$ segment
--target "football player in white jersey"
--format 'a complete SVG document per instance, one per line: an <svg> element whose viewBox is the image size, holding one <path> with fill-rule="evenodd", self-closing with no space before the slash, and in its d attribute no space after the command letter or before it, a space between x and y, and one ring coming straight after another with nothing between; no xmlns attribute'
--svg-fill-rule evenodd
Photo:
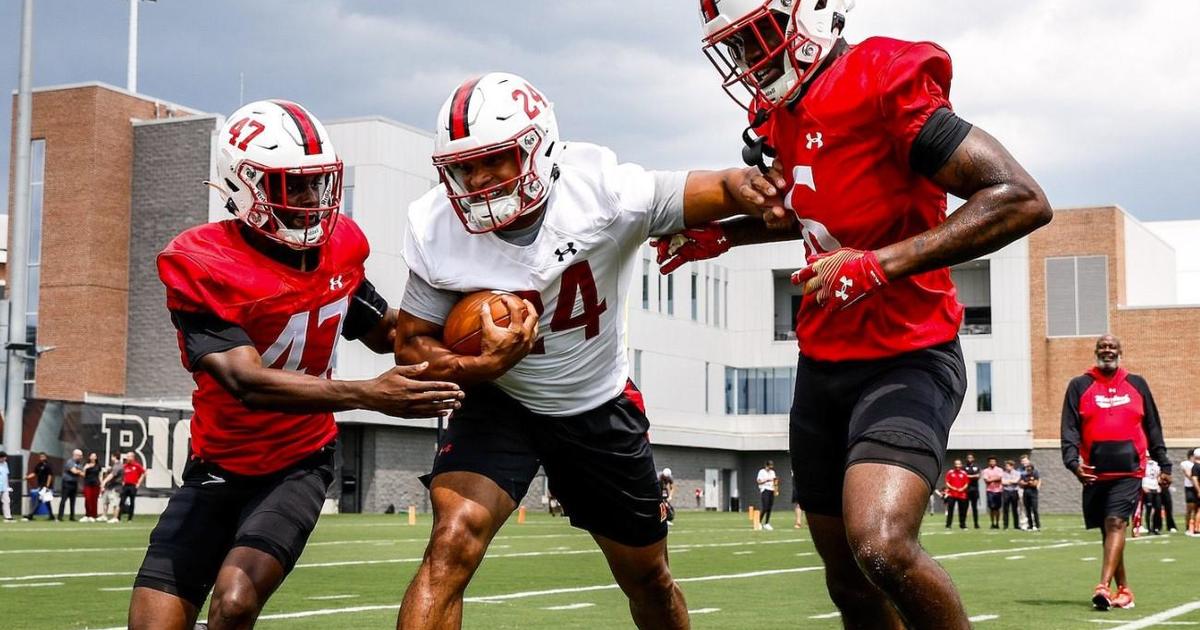
<svg viewBox="0 0 1200 630"><path fill-rule="evenodd" d="M626 298L640 248L648 237L673 233L715 219L756 211L746 200L775 192L756 170L655 172L621 162L605 147L560 140L552 104L526 80L508 73L492 73L466 81L455 90L439 112L433 160L443 183L410 205L404 254L410 273L397 327L397 359L406 362L429 361L425 376L460 383L468 394L451 421L430 474L422 478L431 491L434 524L424 560L405 595L398 619L398 628L460 627L463 592L497 531L522 499L540 464L573 525L591 533L602 550L640 628L686 628L689 623L685 602L668 569L666 549L667 517L647 436L648 423L639 392L629 380L625 338ZM485 289L505 290L521 298L506 298L508 311L532 313L501 328L485 306L481 356L458 356L440 342L445 316L464 294Z"/></svg>

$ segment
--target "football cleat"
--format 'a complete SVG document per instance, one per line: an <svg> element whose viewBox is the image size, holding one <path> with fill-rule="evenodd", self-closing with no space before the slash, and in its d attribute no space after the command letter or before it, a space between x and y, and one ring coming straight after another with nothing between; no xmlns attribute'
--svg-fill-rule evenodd
<svg viewBox="0 0 1200 630"><path fill-rule="evenodd" d="M1092 602L1096 610L1106 611L1112 606L1111 593L1107 585L1101 584L1096 586L1092 599Z"/></svg>
<svg viewBox="0 0 1200 630"><path fill-rule="evenodd" d="M1132 592L1127 585L1120 585L1118 589L1116 596L1112 599L1111 604L1113 607L1127 609L1131 609L1135 607L1134 596Z"/></svg>

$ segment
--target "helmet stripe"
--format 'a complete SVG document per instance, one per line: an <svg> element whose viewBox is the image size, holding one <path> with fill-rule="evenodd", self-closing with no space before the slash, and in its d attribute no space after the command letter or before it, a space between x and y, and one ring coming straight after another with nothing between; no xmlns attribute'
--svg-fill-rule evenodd
<svg viewBox="0 0 1200 630"><path fill-rule="evenodd" d="M450 110L449 130L451 140L456 140L469 135L468 116L470 99L476 85L482 77L475 77L463 83L454 93Z"/></svg>
<svg viewBox="0 0 1200 630"><path fill-rule="evenodd" d="M322 150L322 143L313 121L305 110L295 103L281 100L271 101L278 105L290 115L300 131L305 148L305 155L321 154Z"/></svg>
<svg viewBox="0 0 1200 630"><path fill-rule="evenodd" d="M716 7L716 0L701 0L701 9L703 17L706 23L718 18L718 11Z"/></svg>

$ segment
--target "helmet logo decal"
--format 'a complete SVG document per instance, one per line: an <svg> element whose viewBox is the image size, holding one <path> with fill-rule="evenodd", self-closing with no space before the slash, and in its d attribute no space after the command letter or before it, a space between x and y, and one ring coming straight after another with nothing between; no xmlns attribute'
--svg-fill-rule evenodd
<svg viewBox="0 0 1200 630"><path fill-rule="evenodd" d="M452 140L460 139L469 135L468 115L471 96L474 91L476 85L481 77L476 77L463 83L455 92L450 110L449 131Z"/></svg>
<svg viewBox="0 0 1200 630"><path fill-rule="evenodd" d="M511 96L514 101L521 100L523 104L523 108L527 116L531 121L540 114L542 110L538 106L539 103L544 108L547 104L543 96L539 93L530 85L526 82L524 90L513 90Z"/></svg>
<svg viewBox="0 0 1200 630"><path fill-rule="evenodd" d="M240 150L245 151L252 140L263 132L266 128L263 124L258 121L247 117L242 119L233 125L230 129L230 137L229 144L235 146ZM246 135L239 144L238 140L243 129L247 124L252 128L251 132Z"/></svg>
<svg viewBox="0 0 1200 630"><path fill-rule="evenodd" d="M289 101L275 100L273 102L281 107L292 119L300 131L304 146L306 155L313 155L322 153L322 143L315 126L305 110L295 103Z"/></svg>

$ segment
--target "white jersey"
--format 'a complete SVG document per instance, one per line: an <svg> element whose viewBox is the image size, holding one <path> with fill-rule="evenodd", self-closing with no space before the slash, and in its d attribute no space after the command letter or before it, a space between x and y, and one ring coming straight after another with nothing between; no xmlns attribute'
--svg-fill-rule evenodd
<svg viewBox="0 0 1200 630"><path fill-rule="evenodd" d="M1183 472L1184 484L1185 488L1189 488L1194 487L1191 476L1194 465L1194 463L1189 459L1181 461L1180 468Z"/></svg>
<svg viewBox="0 0 1200 630"><path fill-rule="evenodd" d="M760 469L756 477L756 482L760 491L773 491L775 482L777 476L774 470L769 470L765 468Z"/></svg>
<svg viewBox="0 0 1200 630"><path fill-rule="evenodd" d="M403 256L412 273L437 290L461 293L490 289L509 291L531 301L540 310L540 337L534 351L495 381L499 387L535 413L557 416L573 415L595 408L624 392L628 378L625 331L626 301L641 245L651 236L682 230L682 189L687 173L656 174L633 164L619 164L611 150L594 145L573 142L564 148L559 166L560 175L547 202L544 219L535 239L527 245L512 244L494 233L468 234L448 201L443 186L430 191L411 204ZM444 314L412 313L436 323L444 322Z"/></svg>

